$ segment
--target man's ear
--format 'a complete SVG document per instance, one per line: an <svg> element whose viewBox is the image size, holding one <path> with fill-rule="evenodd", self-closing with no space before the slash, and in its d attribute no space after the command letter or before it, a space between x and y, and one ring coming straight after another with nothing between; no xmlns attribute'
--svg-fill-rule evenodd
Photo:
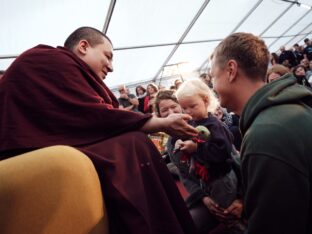
<svg viewBox="0 0 312 234"><path fill-rule="evenodd" d="M82 55L85 55L87 53L87 49L89 46L89 45L88 41L83 39L84 40L80 40L77 46L77 52Z"/></svg>
<svg viewBox="0 0 312 234"><path fill-rule="evenodd" d="M228 76L229 80L230 83L235 81L236 77L237 77L238 69L238 65L236 61L232 59L230 59L227 63L227 70L229 77Z"/></svg>

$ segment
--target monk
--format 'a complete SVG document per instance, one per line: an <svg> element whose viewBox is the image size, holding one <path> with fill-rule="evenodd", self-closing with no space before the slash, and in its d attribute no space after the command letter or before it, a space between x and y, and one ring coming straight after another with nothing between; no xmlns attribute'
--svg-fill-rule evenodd
<svg viewBox="0 0 312 234"><path fill-rule="evenodd" d="M148 138L145 133L162 131L179 136L193 136L197 134L197 130L187 124L190 116L182 114L174 114L164 119L118 109L118 102L112 93L103 82L107 74L112 71L113 49L110 39L100 31L89 27L83 27L74 31L66 40L64 46L55 48L45 45L39 45L21 54L7 70L0 83L0 158L3 159L36 149L54 145L68 145L74 147L88 155L95 165L100 179L108 213L110 233L175 234L194 233L194 228L192 220L172 179L157 150Z"/></svg>

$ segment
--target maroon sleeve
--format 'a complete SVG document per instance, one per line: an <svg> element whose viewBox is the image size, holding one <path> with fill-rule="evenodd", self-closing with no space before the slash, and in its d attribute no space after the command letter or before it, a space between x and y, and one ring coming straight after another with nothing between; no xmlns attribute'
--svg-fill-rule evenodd
<svg viewBox="0 0 312 234"><path fill-rule="evenodd" d="M28 147L32 148L55 144L81 145L100 140L125 132L139 129L151 116L117 109L118 103L115 97L102 81L84 62L72 53L64 48L57 48L41 45L27 51L17 58L7 71L0 83L0 140L1 144L0 150L4 150Z"/></svg>

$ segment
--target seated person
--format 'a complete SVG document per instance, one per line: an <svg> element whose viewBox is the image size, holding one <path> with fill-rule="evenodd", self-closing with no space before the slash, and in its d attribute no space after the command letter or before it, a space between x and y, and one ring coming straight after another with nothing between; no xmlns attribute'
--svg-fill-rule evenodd
<svg viewBox="0 0 312 234"><path fill-rule="evenodd" d="M190 140L180 141L181 146L179 151L174 149L175 142L179 141L177 138L169 138L168 143L168 152L172 161L178 167L180 178L190 195L187 200L188 207L197 227L201 233L207 233L219 224L217 218L222 217L222 222L229 223L229 220L236 220L230 224L239 222L242 210L242 204L241 200L237 199L236 189L237 185L236 178L230 166L224 161L231 158L231 137L226 127L208 112L208 107L204 103L204 99L198 94L190 96L196 98L195 102L201 102L200 113L193 112L189 114L193 117L192 124L197 125L198 121L202 124L207 121L209 126L212 130L213 139L208 143L198 143L198 153L192 151L191 147L197 148ZM190 172L190 160L182 163L181 156L181 152L192 155L208 151L212 151L207 156L215 157L214 163L216 167L220 166L220 168L214 171L210 171L211 175L207 175L211 183L210 183L203 178L199 178L194 171ZM156 112L159 116L164 117L176 113L181 113L182 109L172 91L163 91L158 94L155 105ZM228 195L225 188L218 194L213 191L213 181L217 184L224 176L223 174L229 175L225 179L230 185L231 191ZM195 158L201 161L202 165L209 161L201 153ZM199 81L201 85L204 85L204 93L211 90L205 84ZM182 84L181 89L177 90L179 96L179 91L190 85L188 81L186 84ZM220 144L220 150L216 150L218 144ZM221 195L225 199L220 199ZM186 107L185 111L189 111ZM208 96L205 97L208 101Z"/></svg>
<svg viewBox="0 0 312 234"><path fill-rule="evenodd" d="M110 234L135 233L164 234L193 234L195 228L185 204L157 150L148 138L145 133L163 131L171 134L183 136L196 136L198 131L186 123L190 116L183 114L177 114L162 118L153 117L149 114L143 114L118 109L118 101L102 80L112 71L113 48L109 38L100 31L90 27L81 27L73 32L66 40L63 47L56 48L45 45L39 45L26 51L17 58L6 71L0 82L0 159L12 157L22 153L53 145L66 145L71 146L85 153L92 161L97 171L101 184L108 215Z"/></svg>
<svg viewBox="0 0 312 234"><path fill-rule="evenodd" d="M123 85L121 85L118 90L120 94L120 96L118 99L119 104L119 108L121 109L138 112L139 101L138 100L133 94L129 93L128 89Z"/></svg>
<svg viewBox="0 0 312 234"><path fill-rule="evenodd" d="M240 150L242 139L239 129L239 116L235 114L229 113L228 113L226 109L221 107L222 106L218 106L214 114L217 118L227 126L233 135L234 139L233 138L233 143L237 151L241 151Z"/></svg>
<svg viewBox="0 0 312 234"><path fill-rule="evenodd" d="M139 111L143 113L144 113L144 109L147 109L147 103L145 100L147 98L146 95L146 90L142 85L138 85L135 89L136 95L139 103L138 108ZM146 104L146 107L143 106L145 106Z"/></svg>
<svg viewBox="0 0 312 234"><path fill-rule="evenodd" d="M147 85L147 93L146 97L144 101L145 102L144 107L144 113L154 113L154 106L155 98L158 92L158 88L155 83L151 83Z"/></svg>
<svg viewBox="0 0 312 234"><path fill-rule="evenodd" d="M274 65L270 68L268 69L267 76L267 83L273 82L272 81L277 79L290 72L288 68L282 65L278 64Z"/></svg>
<svg viewBox="0 0 312 234"><path fill-rule="evenodd" d="M310 88L312 87L308 80L306 76L306 68L302 65L297 65L293 70L293 74L296 78L297 79L297 83L301 84L302 85Z"/></svg>

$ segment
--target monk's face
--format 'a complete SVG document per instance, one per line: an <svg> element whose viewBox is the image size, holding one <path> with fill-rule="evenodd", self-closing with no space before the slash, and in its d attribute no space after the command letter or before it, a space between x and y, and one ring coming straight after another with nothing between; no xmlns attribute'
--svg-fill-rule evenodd
<svg viewBox="0 0 312 234"><path fill-rule="evenodd" d="M113 49L111 43L105 38L104 37L104 42L96 45L92 47L90 44L86 49L85 54L82 58L90 67L101 79L105 79L108 73L113 71L112 61L113 57Z"/></svg>

